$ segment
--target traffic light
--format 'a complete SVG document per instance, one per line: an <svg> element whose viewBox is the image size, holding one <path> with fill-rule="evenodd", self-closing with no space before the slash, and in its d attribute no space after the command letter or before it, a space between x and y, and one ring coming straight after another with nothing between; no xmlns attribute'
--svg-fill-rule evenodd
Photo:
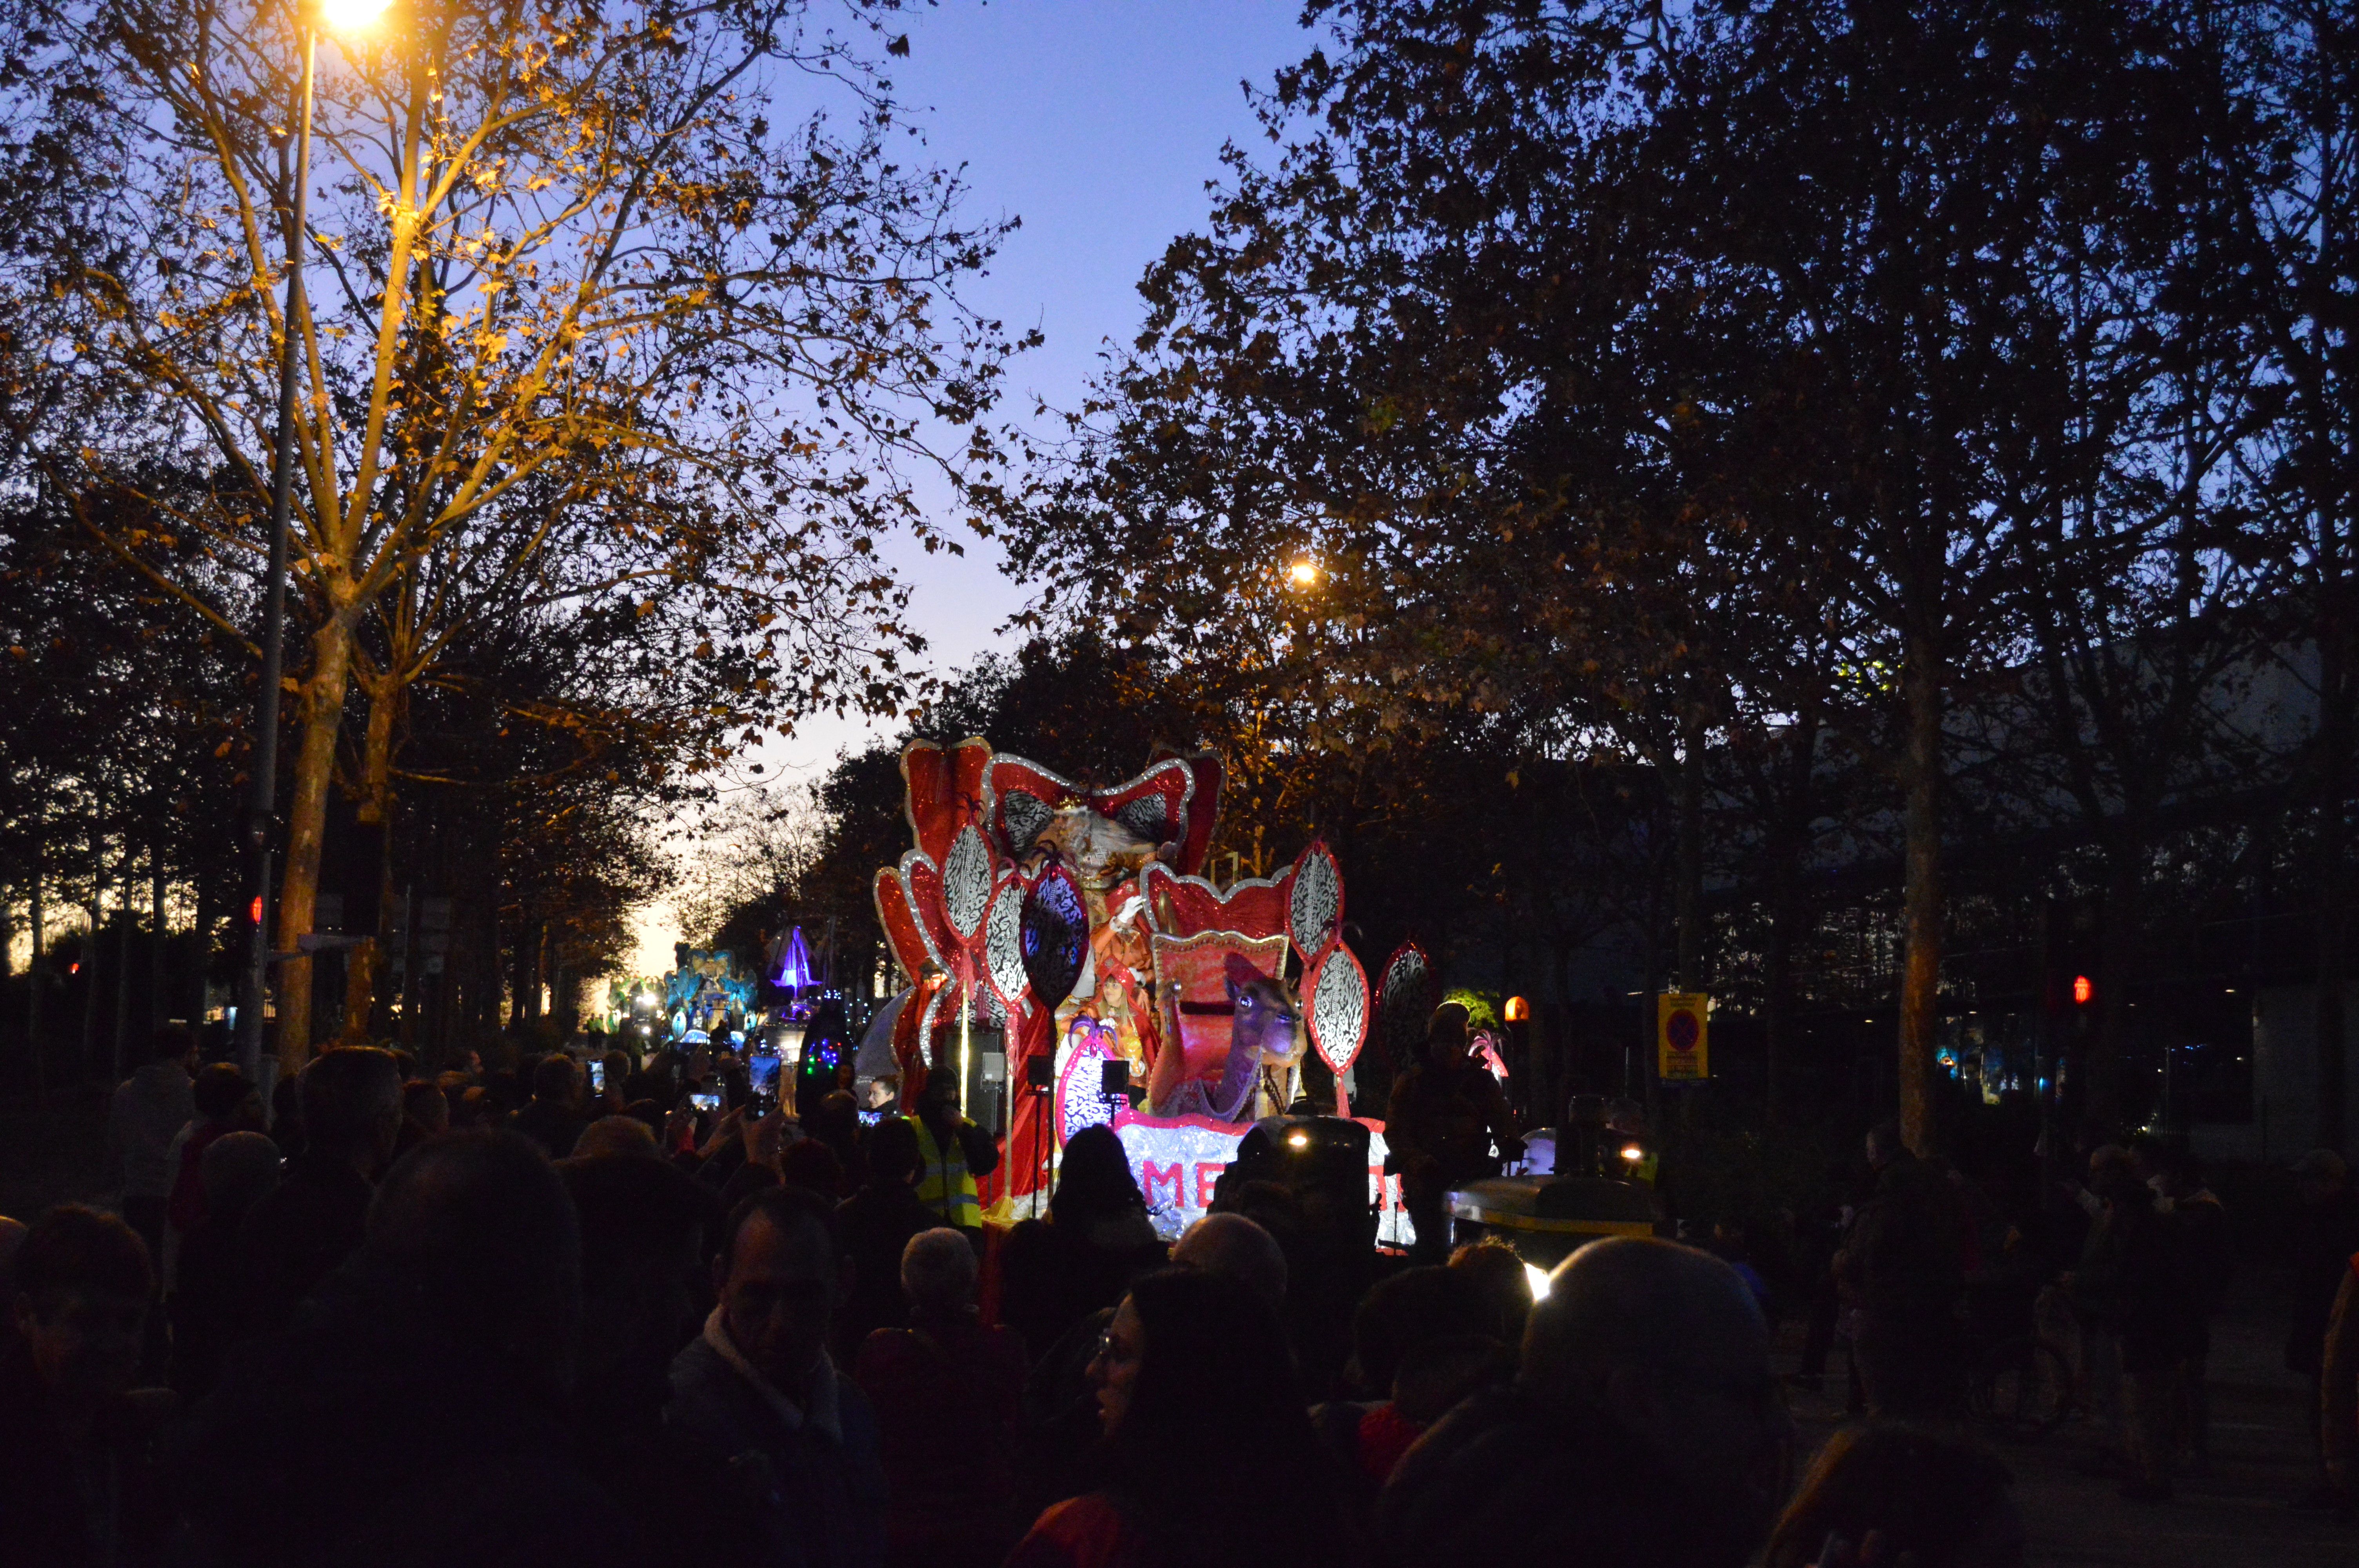
<svg viewBox="0 0 2359 1568"><path fill-rule="evenodd" d="M2097 1000L2095 975L2100 972L2104 924L2102 901L2093 897L2054 899L2049 903L2041 954L2043 1003L2051 1017L2086 1017Z"/></svg>

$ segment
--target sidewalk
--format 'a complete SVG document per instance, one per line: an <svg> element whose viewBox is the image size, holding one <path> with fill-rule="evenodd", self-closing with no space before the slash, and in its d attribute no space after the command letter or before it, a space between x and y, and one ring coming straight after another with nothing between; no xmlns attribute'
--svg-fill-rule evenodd
<svg viewBox="0 0 2359 1568"><path fill-rule="evenodd" d="M2161 1505L2134 1505L2116 1497L2113 1480L2083 1476L2075 1468L2100 1447L2096 1426L2083 1418L2037 1442L1999 1448L2013 1473L2036 1568L2324 1568L2359 1565L2359 1527L2288 1508L2311 1483L2312 1451L2303 1420L2308 1388L2282 1367L2283 1311L2265 1283L2247 1279L2232 1293L2228 1313L2215 1327L2211 1372L2213 1466L2209 1477L2177 1479L2178 1500ZM1807 1451L1813 1452L1843 1420L1845 1391L1839 1353L1821 1394L1794 1390L1790 1403ZM1799 1336L1791 1325L1780 1337L1781 1365L1792 1368Z"/></svg>

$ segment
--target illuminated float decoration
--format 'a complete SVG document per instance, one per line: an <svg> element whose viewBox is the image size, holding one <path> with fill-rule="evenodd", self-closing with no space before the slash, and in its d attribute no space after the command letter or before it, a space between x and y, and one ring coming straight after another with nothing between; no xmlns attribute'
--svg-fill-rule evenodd
<svg viewBox="0 0 2359 1568"><path fill-rule="evenodd" d="M1017 1089L1005 1157L982 1195L998 1219L1037 1209L1053 1178L1053 1152L1080 1126L1108 1121L1124 1142L1161 1228L1170 1233L1205 1209L1213 1181L1255 1119L1284 1110L1299 1091L1300 1061L1312 1047L1338 1078L1336 1112L1347 1113L1342 1083L1366 1038L1375 1010L1366 976L1343 939L1343 881L1333 855L1316 841L1279 875L1218 885L1202 875L1217 821L1223 771L1212 756L1158 756L1138 775L1110 790L1088 787L974 738L949 746L913 741L900 759L913 848L874 878L876 914L911 989L894 1026L894 1052L906 1098L930 1070L955 1069L969 1083L974 1034L984 1021L1004 1021L1006 1078ZM1104 1066L1127 1062L1130 1095L1106 1095ZM1054 1067L1044 1078L1028 1066L1045 1057Z"/></svg>

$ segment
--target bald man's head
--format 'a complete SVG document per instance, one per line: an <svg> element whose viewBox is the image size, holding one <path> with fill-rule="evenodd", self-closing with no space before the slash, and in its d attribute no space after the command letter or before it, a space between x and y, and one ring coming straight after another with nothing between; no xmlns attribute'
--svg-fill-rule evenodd
<svg viewBox="0 0 2359 1568"><path fill-rule="evenodd" d="M1609 1370L1636 1367L1766 1369L1769 1335L1752 1293L1730 1265L1699 1249L1658 1239L1617 1238L1587 1245L1559 1265L1528 1322L1523 1354L1523 1382L1535 1392L1552 1398L1573 1397Z"/></svg>
<svg viewBox="0 0 2359 1568"><path fill-rule="evenodd" d="M1237 1280L1274 1309L1283 1309L1288 1285L1288 1268L1284 1253L1268 1231L1250 1218L1232 1212L1207 1215L1188 1228L1171 1252L1172 1263Z"/></svg>
<svg viewBox="0 0 2359 1568"><path fill-rule="evenodd" d="M1573 1415L1605 1415L1661 1463L1680 1465L1702 1492L1717 1489L1744 1518L1744 1530L1764 1527L1783 1494L1793 1432L1768 1361L1769 1334L1750 1290L1728 1264L1698 1249L1653 1238L1610 1238L1586 1246L1557 1267L1530 1319L1524 1343L1520 1385L1534 1400Z"/></svg>

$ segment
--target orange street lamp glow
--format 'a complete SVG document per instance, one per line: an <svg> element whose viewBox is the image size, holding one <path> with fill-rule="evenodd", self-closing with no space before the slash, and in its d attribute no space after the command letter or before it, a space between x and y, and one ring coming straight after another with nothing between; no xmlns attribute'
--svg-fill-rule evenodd
<svg viewBox="0 0 2359 1568"><path fill-rule="evenodd" d="M1297 588L1309 588L1315 585L1320 576L1319 565L1310 557L1302 557L1295 560L1289 568L1288 575L1291 581Z"/></svg>

